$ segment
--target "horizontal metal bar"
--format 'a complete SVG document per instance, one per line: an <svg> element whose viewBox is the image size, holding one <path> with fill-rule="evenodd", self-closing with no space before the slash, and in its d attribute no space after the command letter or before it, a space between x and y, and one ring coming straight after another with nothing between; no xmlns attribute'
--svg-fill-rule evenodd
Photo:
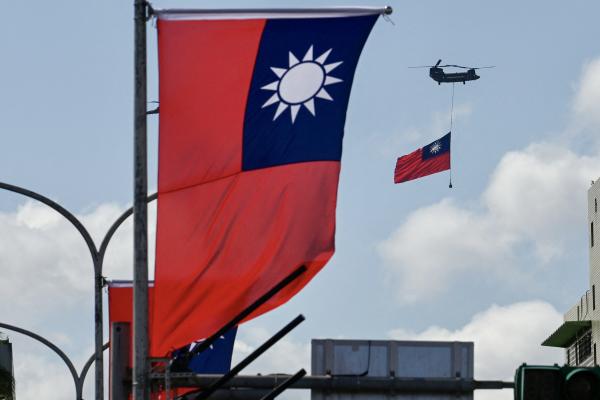
<svg viewBox="0 0 600 400"><path fill-rule="evenodd" d="M283 382L277 386L268 394L259 400L273 400L282 393L293 384L306 375L306 370L302 369L295 374L287 379Z"/></svg>
<svg viewBox="0 0 600 400"><path fill-rule="evenodd" d="M416 378L349 376L340 377L325 375L313 375L304 377L292 385L291 388L348 391L392 391L416 393L466 393L474 390L509 389L514 387L514 382L496 381L483 381L471 379L437 378ZM270 389L274 388L291 376L284 374L275 375L241 375L233 378L222 387L226 388L237 388ZM222 375L191 374L171 373L172 387L207 387L222 377ZM153 374L152 379L164 379L164 374Z"/></svg>
<svg viewBox="0 0 600 400"><path fill-rule="evenodd" d="M220 389L211 395L210 400L259 400L270 392L268 389Z"/></svg>
<svg viewBox="0 0 600 400"><path fill-rule="evenodd" d="M133 281L131 280L106 280L108 287L121 288L132 288L133 286ZM148 281L149 287L154 287L154 283L153 279Z"/></svg>
<svg viewBox="0 0 600 400"><path fill-rule="evenodd" d="M221 19L230 18L234 19L247 18L296 18L313 17L352 16L376 14L388 15L392 14L393 10L391 6L383 7L340 7L318 8L275 8L253 9L249 8L231 9L153 9L152 12L160 18L173 19Z"/></svg>

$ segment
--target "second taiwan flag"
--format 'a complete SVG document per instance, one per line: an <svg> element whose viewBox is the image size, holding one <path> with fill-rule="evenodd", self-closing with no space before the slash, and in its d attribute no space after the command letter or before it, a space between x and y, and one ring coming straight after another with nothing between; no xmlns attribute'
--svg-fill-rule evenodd
<svg viewBox="0 0 600 400"><path fill-rule="evenodd" d="M450 132L441 138L411 153L398 158L396 164L394 178L394 183L401 183L450 169L450 150L451 134Z"/></svg>
<svg viewBox="0 0 600 400"><path fill-rule="evenodd" d="M380 11L374 9L348 15L295 14L261 17L223 16L161 12L158 18L160 100L158 206L154 313L153 317L151 353L157 357L191 342L210 335L301 265L307 265L308 271L255 312L251 317L261 314L285 302L303 287L330 259L334 251L336 199L346 112L355 70L360 54Z"/></svg>

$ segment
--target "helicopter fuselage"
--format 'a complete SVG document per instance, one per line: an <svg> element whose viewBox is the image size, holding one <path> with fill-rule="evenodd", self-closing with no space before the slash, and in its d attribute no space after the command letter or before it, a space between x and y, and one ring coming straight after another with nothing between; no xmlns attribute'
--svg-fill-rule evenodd
<svg viewBox="0 0 600 400"><path fill-rule="evenodd" d="M432 67L429 74L432 79L438 82L438 84L444 83L457 82L463 82L463 84L467 81L477 80L481 77L475 73L475 69L470 69L465 72L451 73L446 73L442 68L438 67Z"/></svg>

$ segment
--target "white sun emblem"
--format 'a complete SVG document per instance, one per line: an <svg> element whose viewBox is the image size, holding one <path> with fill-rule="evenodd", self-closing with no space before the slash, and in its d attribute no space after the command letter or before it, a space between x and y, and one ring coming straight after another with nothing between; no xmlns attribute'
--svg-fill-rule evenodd
<svg viewBox="0 0 600 400"><path fill-rule="evenodd" d="M430 148L430 153L435 154L442 150L442 146L439 142L435 142Z"/></svg>
<svg viewBox="0 0 600 400"><path fill-rule="evenodd" d="M332 101L334 100L325 89L325 86L341 82L343 80L327 74L340 65L342 61L324 64L332 49L330 49L314 60L312 44L300 62L293 53L289 51L289 65L288 69L271 67L271 69L279 79L262 87L261 89L276 92L261 106L264 108L275 103L279 103L273 119L277 119L289 106L293 124L302 105L314 116L316 115L314 97Z"/></svg>

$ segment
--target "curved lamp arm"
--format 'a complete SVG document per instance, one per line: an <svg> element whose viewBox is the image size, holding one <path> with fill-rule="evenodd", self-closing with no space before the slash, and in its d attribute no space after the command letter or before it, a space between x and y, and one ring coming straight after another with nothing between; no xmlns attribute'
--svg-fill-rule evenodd
<svg viewBox="0 0 600 400"><path fill-rule="evenodd" d="M78 231L86 242L90 252L93 256L95 261L98 253L96 246L90 234L80 221L69 211L54 201L42 195L24 188L6 183L0 182L0 189L4 189L10 191L32 198L45 204L59 213L69 221ZM94 268L98 267L96 260L94 264Z"/></svg>
<svg viewBox="0 0 600 400"><path fill-rule="evenodd" d="M94 362L96 358L96 353L94 352L85 363L79 376L79 380L81 381L82 388L89 369ZM109 342L107 342L102 346L102 351L104 351L109 348Z"/></svg>
<svg viewBox="0 0 600 400"><path fill-rule="evenodd" d="M112 238L117 230L121 225L129 216L133 214L133 207L131 207L118 217L108 230L104 237L102 241L98 252L98 256L101 264L102 264L109 243ZM147 197L147 202L153 201L157 199L158 193L155 193Z"/></svg>
<svg viewBox="0 0 600 400"><path fill-rule="evenodd" d="M67 355L59 348L51 342L43 337L35 333L25 329L15 326L3 323L0 322L0 328L11 330L22 334L27 336L45 345L55 352L64 362L67 366L71 374L75 384L76 394L76 399L81 399L82 391L82 386L79 377L75 368L73 364Z"/></svg>

